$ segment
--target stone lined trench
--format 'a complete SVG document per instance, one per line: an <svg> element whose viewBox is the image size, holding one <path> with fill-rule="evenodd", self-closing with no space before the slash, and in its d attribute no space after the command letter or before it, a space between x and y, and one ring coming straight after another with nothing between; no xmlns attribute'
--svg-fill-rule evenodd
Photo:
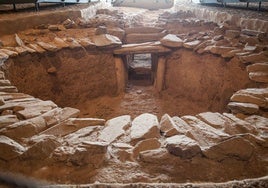
<svg viewBox="0 0 268 188"><path fill-rule="evenodd" d="M68 19L56 25L43 24L19 32L1 36L0 60L2 64L0 78L1 113L0 120L0 148L3 153L0 157L0 167L1 171L21 174L41 180L49 184L126 183L173 183L196 182L223 182L236 179L257 178L267 175L267 110L268 106L267 75L267 52L268 38L267 33L240 28L236 25L228 22L220 23L199 19L190 11L152 11L137 9L112 8L98 10L96 15L87 20L78 19L74 20ZM142 80L128 80L131 76L128 61L132 54L150 53L153 61L152 70L153 82L146 77ZM259 183L267 186L267 176ZM33 184L42 183L29 180Z"/></svg>

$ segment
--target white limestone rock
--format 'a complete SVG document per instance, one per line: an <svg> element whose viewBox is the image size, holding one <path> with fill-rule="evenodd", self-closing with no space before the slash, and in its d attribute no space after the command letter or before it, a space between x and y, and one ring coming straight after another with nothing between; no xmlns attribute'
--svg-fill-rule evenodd
<svg viewBox="0 0 268 188"><path fill-rule="evenodd" d="M148 139L142 140L136 144L134 148L133 149L133 158L136 159L139 155L139 153L143 151L157 149L161 147L161 143L157 140L159 139L154 138L150 138Z"/></svg>
<svg viewBox="0 0 268 188"><path fill-rule="evenodd" d="M198 118L211 126L217 129L219 129L223 128L225 123L226 123L226 121L220 113L204 112L205 113L201 113L197 115Z"/></svg>
<svg viewBox="0 0 268 188"><path fill-rule="evenodd" d="M194 140L184 135L176 135L166 139L166 147L170 154L171 153L173 155L178 156L183 159L189 159L199 154L201 154L201 150L199 144Z"/></svg>
<svg viewBox="0 0 268 188"><path fill-rule="evenodd" d="M258 134L257 127L256 129L255 125L241 119L236 117L235 115L228 113L224 113L222 114L233 122L234 123L229 124L225 124L225 132L237 132L237 134L245 133Z"/></svg>
<svg viewBox="0 0 268 188"><path fill-rule="evenodd" d="M118 37L107 34L100 34L102 35L97 35L93 37L93 41L97 47L117 47L122 45L122 43Z"/></svg>
<svg viewBox="0 0 268 188"><path fill-rule="evenodd" d="M95 168L100 168L104 163L107 157L107 151L108 143L100 142L93 142L85 141L75 146L61 146L56 149L53 154L53 158L57 161L64 162L68 165L70 164L74 166L85 166Z"/></svg>
<svg viewBox="0 0 268 188"><path fill-rule="evenodd" d="M186 48L192 49L199 45L201 42L200 40L194 40L194 41L183 43L183 46Z"/></svg>
<svg viewBox="0 0 268 188"><path fill-rule="evenodd" d="M264 83L268 83L268 72L250 72L249 74L249 78L254 81Z"/></svg>
<svg viewBox="0 0 268 188"><path fill-rule="evenodd" d="M166 115L162 116L160 123L160 130L164 135L164 136L168 137L176 135L180 133L178 130L177 126L170 116L168 114L164 114Z"/></svg>
<svg viewBox="0 0 268 188"><path fill-rule="evenodd" d="M161 44L168 47L175 48L181 47L183 44L183 40L176 36L176 35L173 34L169 34L167 35L160 40Z"/></svg>
<svg viewBox="0 0 268 188"><path fill-rule="evenodd" d="M18 92L18 91L17 87L13 86L0 86L0 92L16 93Z"/></svg>
<svg viewBox="0 0 268 188"><path fill-rule="evenodd" d="M233 47L218 46L213 46L210 48L210 52L213 54L220 55L225 54L231 51L237 49Z"/></svg>
<svg viewBox="0 0 268 188"><path fill-rule="evenodd" d="M268 62L263 62L265 63L257 63L250 65L247 66L247 72L268 72Z"/></svg>
<svg viewBox="0 0 268 188"><path fill-rule="evenodd" d="M95 135L99 133L99 132L102 128L102 126L87 126L65 136L63 138L66 143L68 143L69 146L73 146L78 145L82 142L85 141L97 141L96 137ZM94 136L91 136L92 135Z"/></svg>
<svg viewBox="0 0 268 188"><path fill-rule="evenodd" d="M234 158L240 160L244 160L242 161L249 160L252 156L254 151L254 147L250 142L243 138L239 136L238 136L231 138L224 141L215 145L204 150L203 149L203 154L208 158L219 161L221 161L227 158Z"/></svg>
<svg viewBox="0 0 268 188"><path fill-rule="evenodd" d="M126 115L118 117L108 120L106 123L104 128L100 133L99 137L98 138L103 141L110 143L114 142L116 139L125 134L125 131L130 127L131 123L131 118L129 115Z"/></svg>
<svg viewBox="0 0 268 188"><path fill-rule="evenodd" d="M45 120L48 128L52 126L60 123L68 119L69 118L75 118L79 116L80 110L74 108L66 107L62 109L60 108L54 108L54 109L47 112L41 115Z"/></svg>
<svg viewBox="0 0 268 188"><path fill-rule="evenodd" d="M57 106L54 102L50 101L39 101L41 102L36 102L28 104L22 104L22 105L24 108L25 109L21 110L16 111L16 115L22 119L29 119L38 116L51 110L54 108L58 107Z"/></svg>
<svg viewBox="0 0 268 188"><path fill-rule="evenodd" d="M69 45L62 39L58 37L55 37L53 41L53 44L59 49L61 49L69 47Z"/></svg>
<svg viewBox="0 0 268 188"><path fill-rule="evenodd" d="M260 96L253 95L244 91L243 89L241 92L239 91L232 95L232 96L230 100L234 102L247 103L255 104L259 106L264 108L268 108L268 103L267 99L263 96L259 95Z"/></svg>
<svg viewBox="0 0 268 188"><path fill-rule="evenodd" d="M138 141L143 139L154 138L159 138L160 136L159 124L158 120L156 116L152 114L145 113L137 117L133 120L132 125L130 129L130 134L132 141Z"/></svg>
<svg viewBox="0 0 268 188"><path fill-rule="evenodd" d="M172 117L172 119L176 125L177 129L178 130L180 134L187 134L187 132L191 130L191 128L184 120L177 116L173 116L175 117Z"/></svg>
<svg viewBox="0 0 268 188"><path fill-rule="evenodd" d="M12 50L6 49L0 49L0 53L2 53L6 54L10 57L14 57L18 56L18 53Z"/></svg>
<svg viewBox="0 0 268 188"><path fill-rule="evenodd" d="M58 50L57 46L53 44L47 43L41 41L36 43L42 48L48 51L54 52L58 51Z"/></svg>
<svg viewBox="0 0 268 188"><path fill-rule="evenodd" d="M0 134L6 135L7 136L13 139L18 141L22 139L23 138L28 138L34 135L38 134L38 125L36 125L33 123L29 121L25 120L26 121L20 121L16 123L9 125L4 128L0 130Z"/></svg>
<svg viewBox="0 0 268 188"><path fill-rule="evenodd" d="M230 135L223 132L222 130L216 129L197 118L193 116L183 116L182 118L191 128L191 130L187 132L186 136L187 136L193 139L198 142L201 147L206 147L216 144L214 143L218 143L227 138L231 136Z"/></svg>
<svg viewBox="0 0 268 188"><path fill-rule="evenodd" d="M131 161L133 161L132 152L133 146L130 145L125 143L113 143L109 150L109 152L113 158L114 158L122 162Z"/></svg>
<svg viewBox="0 0 268 188"><path fill-rule="evenodd" d="M45 52L46 50L42 48L42 47L37 44L29 44L28 46L33 49L38 53L42 53L41 54Z"/></svg>
<svg viewBox="0 0 268 188"><path fill-rule="evenodd" d="M19 121L16 115L1 115L0 118L0 129L12 124L17 122Z"/></svg>
<svg viewBox="0 0 268 188"><path fill-rule="evenodd" d="M23 158L21 159L32 160L43 160L49 157L54 150L58 147L60 146L60 144L57 140L56 137L43 137L45 138L41 139L37 142L28 148L27 151L24 152L21 157Z"/></svg>
<svg viewBox="0 0 268 188"><path fill-rule="evenodd" d="M268 54L268 52L263 51L259 53L255 53L248 55L241 56L239 57L242 62L247 63L260 63L267 62Z"/></svg>
<svg viewBox="0 0 268 188"><path fill-rule="evenodd" d="M238 114L236 113L250 114L254 114L258 113L259 109L259 106L255 104L247 103L234 102L230 102L228 105L228 108L233 112L231 113Z"/></svg>
<svg viewBox="0 0 268 188"><path fill-rule="evenodd" d="M25 147L24 147L15 141L11 139L10 138L3 135L0 135L0 149L1 153L0 158L3 160L8 161L13 159L17 157L23 153L26 150Z"/></svg>
<svg viewBox="0 0 268 188"><path fill-rule="evenodd" d="M21 38L16 34L15 35L15 40L18 46L25 46L25 45Z"/></svg>
<svg viewBox="0 0 268 188"><path fill-rule="evenodd" d="M103 123L103 120L100 119L90 118L83 122L75 120L74 118L70 118L63 122L53 126L46 130L40 133L40 134L47 135L61 136L62 137L74 132L85 127L92 126L97 126L101 123Z"/></svg>
<svg viewBox="0 0 268 188"><path fill-rule="evenodd" d="M0 86L11 86L11 82L8 80L0 80Z"/></svg>
<svg viewBox="0 0 268 188"><path fill-rule="evenodd" d="M125 31L122 29L118 27L108 27L107 30L107 34L111 34L110 35L118 37L121 41L123 41L125 36Z"/></svg>

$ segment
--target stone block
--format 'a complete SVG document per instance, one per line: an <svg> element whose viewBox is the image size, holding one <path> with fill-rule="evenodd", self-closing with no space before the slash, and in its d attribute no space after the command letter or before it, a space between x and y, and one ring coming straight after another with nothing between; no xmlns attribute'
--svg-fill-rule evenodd
<svg viewBox="0 0 268 188"><path fill-rule="evenodd" d="M48 51L54 52L58 51L58 49L56 45L44 42L41 41L36 43L42 48Z"/></svg>
<svg viewBox="0 0 268 188"><path fill-rule="evenodd" d="M27 160L43 160L49 157L56 148L60 146L60 144L56 139L55 137L45 137L34 144L27 149L21 156L22 159Z"/></svg>
<svg viewBox="0 0 268 188"><path fill-rule="evenodd" d="M161 147L161 143L157 140L159 139L153 138L149 138L151 139L146 139L141 141L137 143L133 149L133 158L136 159L139 155L139 153L143 151L157 149Z"/></svg>
<svg viewBox="0 0 268 188"><path fill-rule="evenodd" d="M268 72L250 72L249 74L249 78L254 81L256 82L267 83L268 83Z"/></svg>
<svg viewBox="0 0 268 188"><path fill-rule="evenodd" d="M170 154L171 153L173 155L178 156L183 159L189 159L197 155L201 154L201 150L199 144L194 140L184 135L176 135L166 139L166 147Z"/></svg>
<svg viewBox="0 0 268 188"><path fill-rule="evenodd" d="M130 127L131 123L131 118L129 115L126 115L118 117L108 120L106 123L104 129L100 132L99 139L106 142L111 143L115 141L116 141L116 139L125 134L125 131Z"/></svg>
<svg viewBox="0 0 268 188"><path fill-rule="evenodd" d="M250 159L252 157L254 150L254 146L248 141L239 136L237 136L232 138L231 138L224 141L208 148L203 151L203 153L207 158L219 161L221 161L227 158L233 158L239 160L245 161Z"/></svg>
<svg viewBox="0 0 268 188"><path fill-rule="evenodd" d="M182 46L183 44L183 40L178 37L177 36L172 34L169 34L167 35L160 40L161 44L164 46L170 47L173 48L177 48Z"/></svg>
<svg viewBox="0 0 268 188"><path fill-rule="evenodd" d="M203 112L205 113L201 113L197 115L198 118L211 126L217 129L219 129L223 128L225 123L226 123L226 119L222 117L224 116L220 115L222 114L209 112Z"/></svg>
<svg viewBox="0 0 268 188"><path fill-rule="evenodd" d="M205 147L213 145L216 143L220 142L225 139L229 137L230 135L223 132L222 130L216 129L197 118L193 116L183 116L182 118L191 128L191 130L185 135L193 139L198 142L201 147Z"/></svg>
<svg viewBox="0 0 268 188"><path fill-rule="evenodd" d="M231 113L238 114L236 113L250 114L254 114L258 113L259 109L259 106L255 104L247 103L234 102L230 102L228 105L228 108L233 112Z"/></svg>
<svg viewBox="0 0 268 188"><path fill-rule="evenodd" d="M165 136L167 137L172 136L179 134L180 134L180 132L177 127L177 126L171 117L167 114L163 115L165 116L162 116L160 123L160 130L164 135Z"/></svg>
<svg viewBox="0 0 268 188"><path fill-rule="evenodd" d="M198 46L201 42L200 40L194 40L194 41L183 43L183 46L186 48L192 49Z"/></svg>
<svg viewBox="0 0 268 188"><path fill-rule="evenodd" d="M118 47L122 45L122 43L118 37L107 34L100 34L102 35L97 35L93 37L93 41L97 47L111 47L113 48Z"/></svg>
<svg viewBox="0 0 268 188"><path fill-rule="evenodd" d="M250 65L247 66L247 71L250 72L268 72L268 62L264 62L266 63L257 63Z"/></svg>
<svg viewBox="0 0 268 188"><path fill-rule="evenodd" d="M159 138L160 136L159 124L158 120L156 116L152 114L145 113L137 117L133 120L132 125L130 129L130 135L133 142L136 142L144 139L153 138Z"/></svg>

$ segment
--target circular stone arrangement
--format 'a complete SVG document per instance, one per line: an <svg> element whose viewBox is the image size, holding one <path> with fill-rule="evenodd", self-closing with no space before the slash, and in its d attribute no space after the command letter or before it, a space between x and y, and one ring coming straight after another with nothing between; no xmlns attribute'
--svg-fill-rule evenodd
<svg viewBox="0 0 268 188"><path fill-rule="evenodd" d="M67 19L59 24L42 24L30 29L1 37L0 58L1 65L0 80L0 152L0 171L33 177L46 183L27 180L34 184L74 184L103 183L109 186L130 186L129 183L146 183L139 186L168 186L172 183L199 182L222 182L267 176L267 133L268 120L267 116L268 100L268 40L267 31L252 30L232 22L232 18L221 23L216 23L198 18L195 11L149 11L137 9L99 9L95 15L89 19ZM87 102L81 99L91 99L106 95L112 98L123 93L128 79L127 60L132 54L151 53L157 68L153 69L154 81L152 87L157 96L163 99L172 99L171 102L164 101L158 104L167 104L163 111L168 114L143 113L133 116L122 109L116 117L105 119L101 117L85 117L78 109L69 107L60 107L48 99L55 101L62 106L73 106ZM237 185L246 186L267 186L267 177L255 180L247 180ZM176 104L181 111L191 108L189 112L199 109L195 115L178 115L170 103ZM195 102L191 107L186 106L185 99ZM1 175L1 180L5 177L12 179L12 175ZM214 111L213 103L220 109ZM217 186L229 187L228 183ZM200 112L205 108L212 111ZM151 100L150 96L143 100ZM203 187L212 185L198 185ZM179 107L178 100L183 108ZM168 108L172 109L169 114Z"/></svg>

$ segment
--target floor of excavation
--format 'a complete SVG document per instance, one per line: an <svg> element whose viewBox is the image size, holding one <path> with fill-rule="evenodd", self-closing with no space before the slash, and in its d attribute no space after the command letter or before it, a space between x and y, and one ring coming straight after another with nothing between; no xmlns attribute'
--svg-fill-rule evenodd
<svg viewBox="0 0 268 188"><path fill-rule="evenodd" d="M134 85L131 83L129 83L124 93L114 97L107 96L99 97L95 99L89 100L84 103L81 103L75 106L73 106L81 110L80 117L95 117L109 119L122 115L131 115L132 118L134 118L141 114L145 113L149 113L157 115L160 119L166 113L172 116L176 116L191 115L203 112L214 109L218 111L220 111L217 107L208 105L201 101L193 103L191 100L183 98L172 96L175 94L169 93L164 91L160 94L156 92L154 86L146 86Z"/></svg>

